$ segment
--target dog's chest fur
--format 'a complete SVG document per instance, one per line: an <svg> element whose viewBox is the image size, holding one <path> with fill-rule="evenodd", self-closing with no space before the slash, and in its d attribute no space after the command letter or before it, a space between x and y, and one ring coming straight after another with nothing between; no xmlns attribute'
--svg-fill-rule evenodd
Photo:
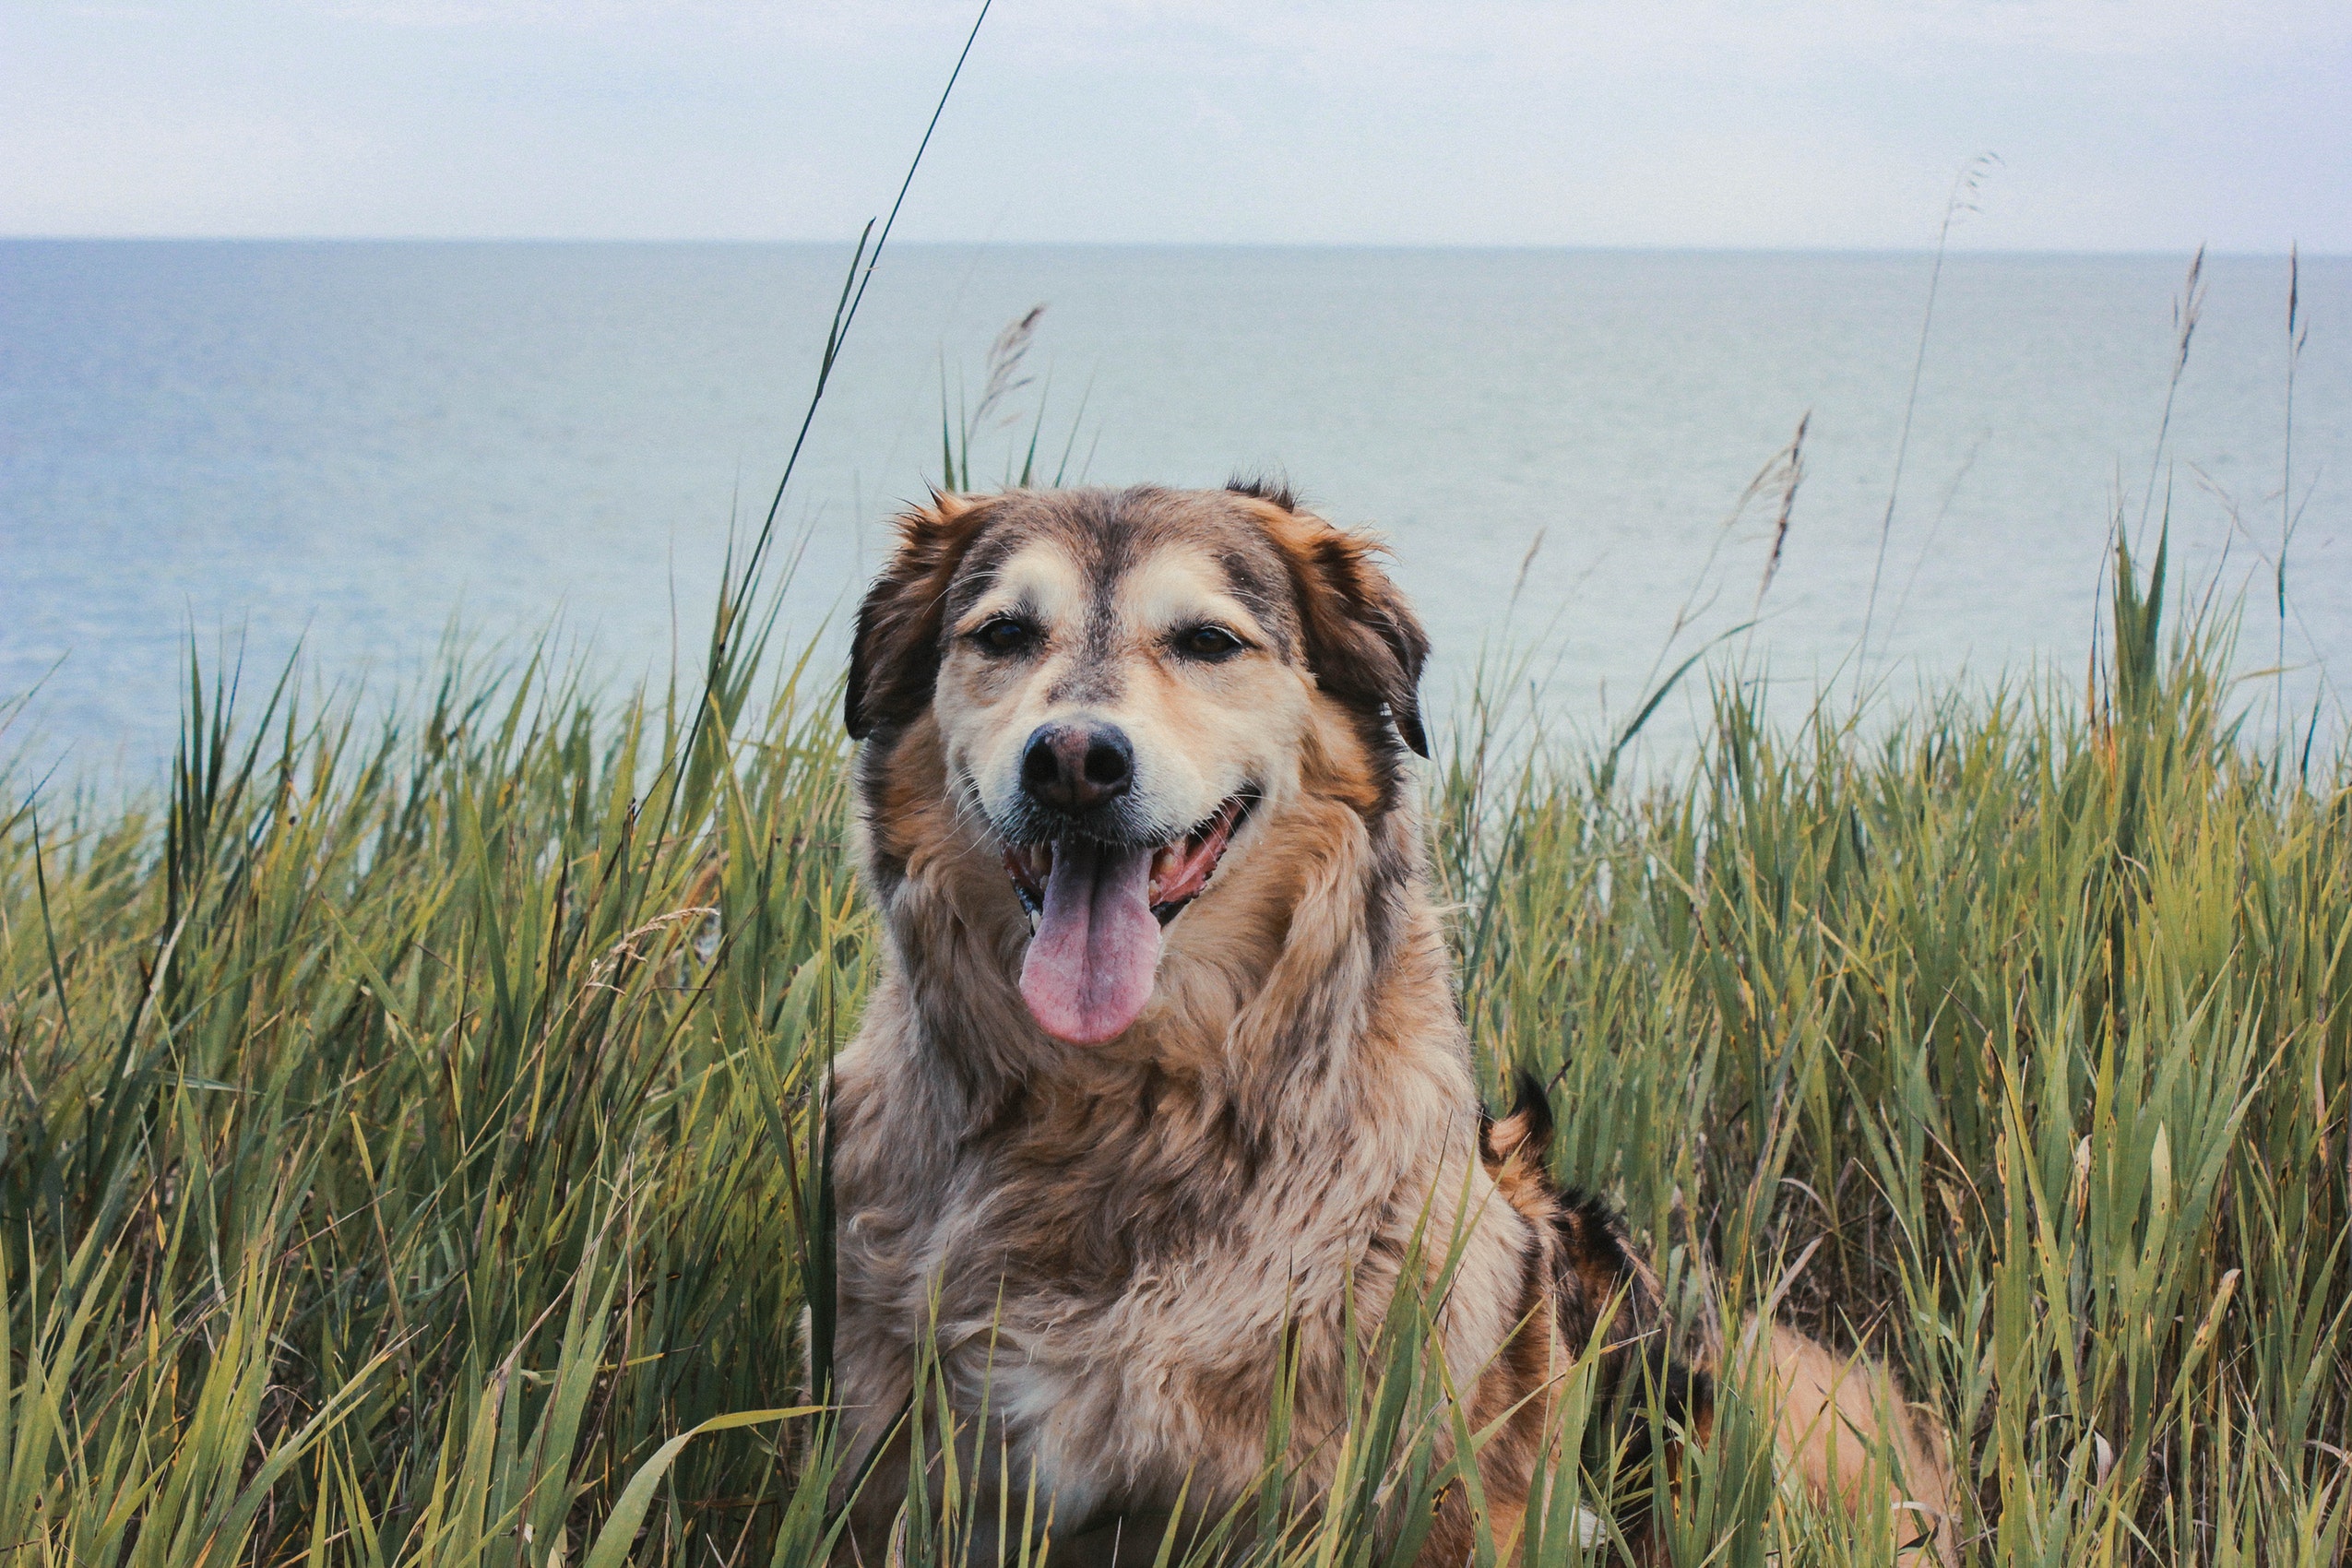
<svg viewBox="0 0 2352 1568"><path fill-rule="evenodd" d="M1288 1324L1301 1359L1300 1431L1333 1425L1350 1310L1360 1336L1379 1323L1418 1228L1443 1241L1462 1203L1497 1207L1477 1160L1467 1073L1445 1053L1414 1052L1410 1070L1337 1107L1253 1124L1214 1088L1141 1068L1022 1090L992 1107L962 1105L903 992L887 981L837 1080L837 1187L841 1201L839 1368L845 1397L886 1420L905 1402L918 1343L934 1320L953 1404L965 1420L990 1411L981 1464L1008 1457L1017 1497L1031 1469L1064 1526L1099 1512L1171 1506L1189 1476L1194 1499L1238 1496L1259 1465ZM1508 1330L1520 1296L1514 1247L1475 1248L1448 1308L1466 1377ZM1507 1231L1518 1223L1507 1211L1482 1218Z"/></svg>

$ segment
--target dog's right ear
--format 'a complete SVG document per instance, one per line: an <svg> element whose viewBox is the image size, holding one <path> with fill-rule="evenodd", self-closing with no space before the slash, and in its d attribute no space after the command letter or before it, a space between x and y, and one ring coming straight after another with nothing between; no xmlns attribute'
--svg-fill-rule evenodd
<svg viewBox="0 0 2352 1568"><path fill-rule="evenodd" d="M910 508L897 518L898 543L891 558L867 591L859 610L844 706L845 725L851 738L863 741L876 727L903 725L920 715L931 702L940 663L944 612L947 590L964 554L985 523L989 508L982 499L934 492L930 505Z"/></svg>

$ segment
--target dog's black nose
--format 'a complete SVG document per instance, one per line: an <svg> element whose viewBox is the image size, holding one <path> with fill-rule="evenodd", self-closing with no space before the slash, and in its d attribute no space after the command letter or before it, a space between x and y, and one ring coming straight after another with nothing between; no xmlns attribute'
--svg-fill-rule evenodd
<svg viewBox="0 0 2352 1568"><path fill-rule="evenodd" d="M1122 730L1109 724L1046 724L1034 731L1024 750L1021 775L1023 790L1037 802L1068 814L1086 812L1127 792L1133 781L1133 749Z"/></svg>

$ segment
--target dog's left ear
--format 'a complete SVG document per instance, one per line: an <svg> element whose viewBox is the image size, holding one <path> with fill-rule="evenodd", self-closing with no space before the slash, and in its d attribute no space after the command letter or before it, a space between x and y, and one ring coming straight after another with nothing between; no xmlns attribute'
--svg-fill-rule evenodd
<svg viewBox="0 0 2352 1568"><path fill-rule="evenodd" d="M899 541L890 560L868 589L859 610L844 705L845 726L853 740L864 740L877 726L901 726L918 717L932 700L939 668L945 598L955 574L989 515L985 501L934 492L930 506L911 507L897 519Z"/></svg>
<svg viewBox="0 0 2352 1568"><path fill-rule="evenodd" d="M1418 685L1430 647L1427 636L1403 597L1377 563L1378 543L1260 495L1273 537L1287 557L1300 610L1309 666L1321 688L1359 711L1385 715L1406 744L1424 758L1430 752L1420 711Z"/></svg>

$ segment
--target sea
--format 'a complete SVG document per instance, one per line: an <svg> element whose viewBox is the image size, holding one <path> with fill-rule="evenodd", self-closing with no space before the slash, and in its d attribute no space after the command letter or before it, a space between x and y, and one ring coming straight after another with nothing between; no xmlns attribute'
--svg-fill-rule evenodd
<svg viewBox="0 0 2352 1568"><path fill-rule="evenodd" d="M1279 474L1324 516L1379 532L1437 647L1425 689L1439 724L1467 720L1478 683L1562 743L1610 745L1663 688L1642 741L1672 751L1704 733L1711 687L1746 682L1794 724L1825 700L1897 716L1930 691L2087 678L2119 537L2144 562L2167 540L2175 624L2197 615L2234 638L2232 695L2251 737L2345 733L2337 681L2352 680L2352 258L2120 255L895 244L852 279L848 244L0 241L0 759L10 790L160 780L174 742L191 657L256 695L291 666L306 697L382 704L414 687L455 643L487 663L551 649L615 696L695 671L719 575L768 517L847 287L861 298L775 517L782 637L830 666L897 511L945 479L1195 485Z"/></svg>

